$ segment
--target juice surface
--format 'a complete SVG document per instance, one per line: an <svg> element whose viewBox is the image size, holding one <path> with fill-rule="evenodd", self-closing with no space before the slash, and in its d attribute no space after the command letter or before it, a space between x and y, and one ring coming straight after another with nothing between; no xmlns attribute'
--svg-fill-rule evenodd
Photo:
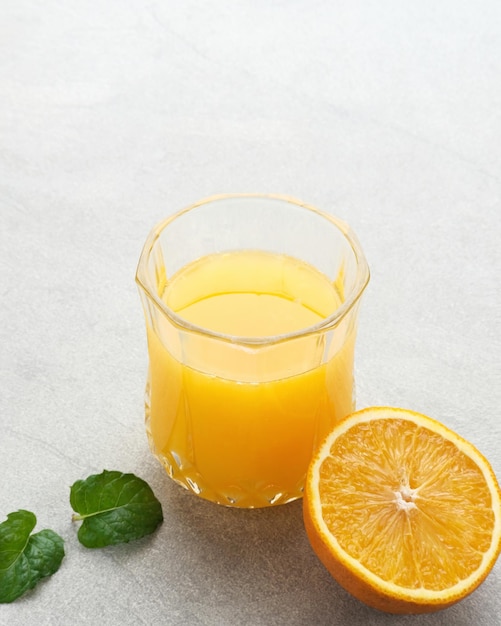
<svg viewBox="0 0 501 626"><path fill-rule="evenodd" d="M182 330L164 317L148 328L150 362L147 425L151 446L173 478L207 499L237 506L263 506L288 501L301 496L305 473L314 448L335 422L353 410L353 354L355 329L346 321L334 330L286 339L279 337L318 324L337 309L342 302L341 279L333 283L311 266L290 257L255 251L240 251L207 256L185 267L169 280L159 281L158 292L168 307L194 327L195 333ZM196 326L232 337L228 341L196 332ZM251 340L265 337L276 338L256 345Z"/></svg>

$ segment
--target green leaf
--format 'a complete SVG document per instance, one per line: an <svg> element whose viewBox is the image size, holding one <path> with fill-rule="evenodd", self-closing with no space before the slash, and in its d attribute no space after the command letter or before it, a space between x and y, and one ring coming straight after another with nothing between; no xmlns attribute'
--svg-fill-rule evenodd
<svg viewBox="0 0 501 626"><path fill-rule="evenodd" d="M127 542L138 539L153 532L163 520L162 508L150 487L144 480L132 474L104 470L101 474L93 475L84 480L78 480L72 485L70 493L70 502L73 509L78 515L73 515L73 521L83 521L78 533L78 540L87 548L95 548Z"/></svg>
<svg viewBox="0 0 501 626"><path fill-rule="evenodd" d="M58 570L64 556L64 543L62 538L51 530L47 529L30 535L36 524L36 517L32 512L21 510L7 515L7 521L0 524L0 603L9 603L22 595L28 590L34 587L42 578L52 575Z"/></svg>

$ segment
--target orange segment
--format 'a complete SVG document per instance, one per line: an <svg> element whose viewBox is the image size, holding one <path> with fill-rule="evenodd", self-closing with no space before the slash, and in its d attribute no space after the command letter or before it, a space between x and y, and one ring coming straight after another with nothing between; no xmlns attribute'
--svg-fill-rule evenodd
<svg viewBox="0 0 501 626"><path fill-rule="evenodd" d="M492 568L501 550L501 497L498 482L488 462L475 447L440 423L426 416L403 409L378 407L363 410L353 414L337 425L324 442L311 462L306 481L304 504L305 527L313 549L337 581L355 596L370 606L393 613L417 613L433 611L453 604L473 591L484 579Z"/></svg>

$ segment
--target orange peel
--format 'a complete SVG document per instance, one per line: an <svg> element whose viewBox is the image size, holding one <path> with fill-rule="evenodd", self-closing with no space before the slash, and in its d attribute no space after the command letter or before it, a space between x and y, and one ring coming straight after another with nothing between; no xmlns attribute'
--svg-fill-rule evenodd
<svg viewBox="0 0 501 626"><path fill-rule="evenodd" d="M473 445L436 420L410 410L385 407L372 407L352 414L336 425L321 445L311 461L306 479L303 509L306 531L313 550L339 584L365 604L390 613L424 613L442 609L455 603L473 592L491 571L501 550L501 493L496 477L489 463Z"/></svg>

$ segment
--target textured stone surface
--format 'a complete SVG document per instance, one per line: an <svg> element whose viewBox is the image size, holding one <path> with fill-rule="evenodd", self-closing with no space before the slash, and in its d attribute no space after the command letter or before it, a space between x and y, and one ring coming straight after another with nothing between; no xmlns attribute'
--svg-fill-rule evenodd
<svg viewBox="0 0 501 626"><path fill-rule="evenodd" d="M335 584L311 552L303 530L300 502L269 510L234 511L200 501L170 482L148 451L142 409L146 354L143 319L133 273L149 228L173 211L212 193L228 191L278 192L296 196L344 218L357 232L371 265L372 279L363 301L357 356L358 405L403 405L440 419L479 446L501 478L500 294L501 126L501 12L499 2L337 2L120 0L75 2L3 0L0 29L0 518L21 507L36 512L39 528L51 527L65 538L67 555L59 572L16 603L0 606L0 622L16 626L108 624L265 625L372 625L495 626L501 623L501 562L476 594L445 612L415 619L382 615L359 604ZM70 483L104 468L135 472L149 482L164 505L165 522L155 536L127 546L90 552L78 544L68 501Z"/></svg>

